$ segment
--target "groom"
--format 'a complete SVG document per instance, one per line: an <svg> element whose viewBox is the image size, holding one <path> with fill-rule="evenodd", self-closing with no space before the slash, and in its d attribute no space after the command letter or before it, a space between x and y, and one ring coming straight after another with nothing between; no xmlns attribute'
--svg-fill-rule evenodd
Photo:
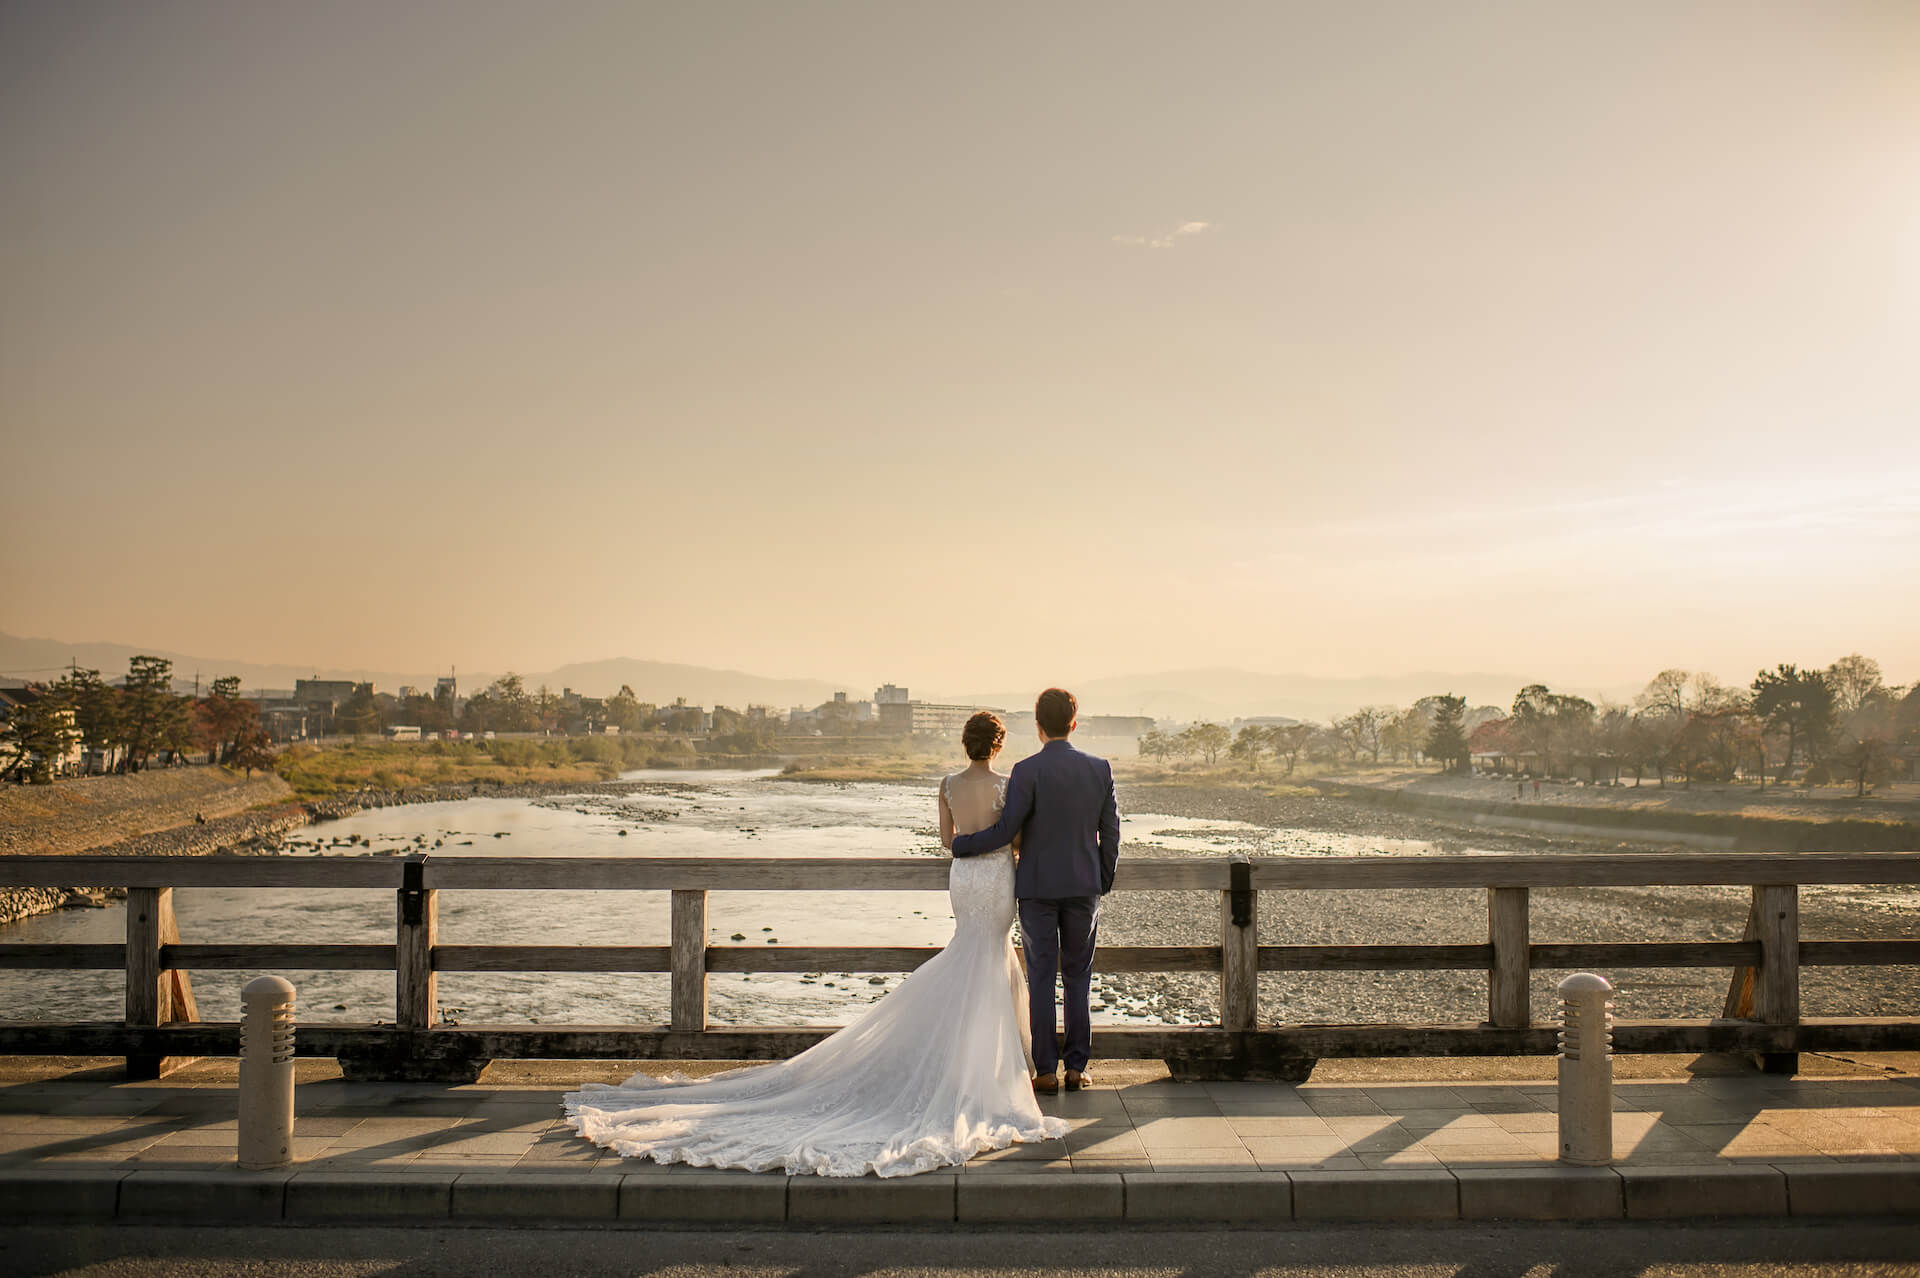
<svg viewBox="0 0 1920 1278"><path fill-rule="evenodd" d="M1058 969L1064 986L1066 1088L1074 1091L1087 1086L1091 1045L1090 986L1100 900L1113 886L1119 850L1120 830L1111 766L1106 760L1079 751L1067 740L1077 726L1077 701L1070 692L1053 687L1039 695L1034 713L1043 749L1012 767L1003 813L994 827L954 838L952 852L957 858L995 851L1021 836L1015 889L1027 964L1036 1092L1051 1094L1059 1090L1054 977Z"/></svg>

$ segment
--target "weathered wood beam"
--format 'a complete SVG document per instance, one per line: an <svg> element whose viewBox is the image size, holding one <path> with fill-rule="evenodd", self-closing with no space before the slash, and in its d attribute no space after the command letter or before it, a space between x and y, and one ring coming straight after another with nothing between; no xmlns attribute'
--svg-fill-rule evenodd
<svg viewBox="0 0 1920 1278"><path fill-rule="evenodd" d="M1491 884L1516 887L1920 883L1920 851L1868 853L1624 853L1533 856L1323 857L1259 857L1251 861L1255 889L1483 888ZM534 890L898 890L941 891L946 887L947 862L933 857L827 858L554 858L477 856L440 858L428 870L428 886L449 889ZM286 856L124 857L82 855L0 857L0 886L63 886L81 882L103 886L398 888L405 862L394 856ZM1140 857L1124 860L1115 890L1228 890L1230 870L1226 859Z"/></svg>
<svg viewBox="0 0 1920 1278"><path fill-rule="evenodd" d="M1238 882L1220 894L1221 960L1221 1018L1223 1028L1232 1031L1252 1030L1258 1019L1258 976L1260 968L1260 948L1258 942L1258 893L1252 889L1249 867L1237 864L1234 868Z"/></svg>
<svg viewBox="0 0 1920 1278"><path fill-rule="evenodd" d="M1763 959L1755 977L1754 1002L1759 1019L1772 1026L1789 1025L1799 1021L1801 1008L1799 968L1800 952L1798 886L1791 884L1764 884L1754 888L1754 912ZM1767 1073L1792 1074L1798 1070L1797 1052L1762 1053L1761 1066Z"/></svg>
<svg viewBox="0 0 1920 1278"><path fill-rule="evenodd" d="M1492 947L1485 944L1465 945L1332 945L1260 946L1259 959L1261 971L1342 971L1487 970L1492 960Z"/></svg>
<svg viewBox="0 0 1920 1278"><path fill-rule="evenodd" d="M1608 968L1726 968L1759 961L1760 948L1757 942L1729 942L1662 942L1534 944L1530 946L1530 962L1532 967L1558 970Z"/></svg>
<svg viewBox="0 0 1920 1278"><path fill-rule="evenodd" d="M440 972L595 972L662 973L670 971L669 946L511 945L439 945L433 950L433 967Z"/></svg>
<svg viewBox="0 0 1920 1278"><path fill-rule="evenodd" d="M124 969L126 962L126 948L123 944L22 943L18 944L0 944L0 969L74 970L79 969L114 970Z"/></svg>
<svg viewBox="0 0 1920 1278"><path fill-rule="evenodd" d="M1531 1024L1530 999L1529 889L1525 887L1492 887L1488 889L1489 941L1493 956L1489 969L1489 1022L1497 1027L1522 1028Z"/></svg>
<svg viewBox="0 0 1920 1278"><path fill-rule="evenodd" d="M671 893L670 914L670 966L671 970L670 1023L672 1030L680 1032L697 1032L707 1029L708 1004L707 951L708 931L706 891L701 890L675 890Z"/></svg>
<svg viewBox="0 0 1920 1278"><path fill-rule="evenodd" d="M380 944L171 944L162 947L163 961L169 966L186 970L245 971L286 971L395 970L396 946Z"/></svg>
<svg viewBox="0 0 1920 1278"><path fill-rule="evenodd" d="M125 979L126 1025L130 1028L150 1028L173 1022L196 1022L197 1010L188 974L165 966L162 947L178 943L178 929L172 906L172 887L137 887L130 889L126 908ZM157 1079L188 1063L191 1058L130 1051L124 1059L128 1078Z"/></svg>
<svg viewBox="0 0 1920 1278"><path fill-rule="evenodd" d="M401 1031L392 1026L302 1022L295 1049L303 1057L431 1048L482 1059L775 1059L793 1054L833 1033L833 1027L719 1027L700 1033L677 1033L664 1027L480 1025ZM1237 1033L1210 1027L1095 1026L1095 1054L1112 1060L1203 1056L1228 1057L1251 1041L1263 1050L1330 1057L1550 1055L1556 1050L1552 1026L1507 1029L1472 1024L1407 1025L1274 1025ZM1894 1018L1815 1018L1796 1025L1691 1020L1615 1022L1616 1051L1655 1054L1760 1051L1920 1051L1920 1021ZM137 1052L157 1055L232 1056L238 1049L238 1025L230 1022L131 1027L115 1022L0 1022L0 1055L114 1056Z"/></svg>
<svg viewBox="0 0 1920 1278"><path fill-rule="evenodd" d="M404 1030L425 1030L437 1022L437 979L431 958L437 941L438 893L430 887L418 886L425 878L416 874L414 886L404 886L396 893L395 1006L397 1027ZM408 865L420 865L425 857L408 857Z"/></svg>

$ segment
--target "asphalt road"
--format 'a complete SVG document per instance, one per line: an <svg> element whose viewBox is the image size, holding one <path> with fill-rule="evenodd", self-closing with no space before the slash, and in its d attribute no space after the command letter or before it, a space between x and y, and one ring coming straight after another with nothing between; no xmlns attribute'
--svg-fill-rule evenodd
<svg viewBox="0 0 1920 1278"><path fill-rule="evenodd" d="M1920 1224L1786 1221L1748 1224L1440 1227L1325 1227L1256 1232L704 1232L351 1228L35 1227L0 1229L0 1273L12 1278L70 1275L88 1278L231 1278L297 1274L302 1278L420 1278L427 1275L656 1276L660 1278L828 1278L839 1275L922 1275L957 1278L1068 1274L1076 1278L1244 1278L1299 1275L1315 1278L1567 1278L1594 1275L1920 1275Z"/></svg>

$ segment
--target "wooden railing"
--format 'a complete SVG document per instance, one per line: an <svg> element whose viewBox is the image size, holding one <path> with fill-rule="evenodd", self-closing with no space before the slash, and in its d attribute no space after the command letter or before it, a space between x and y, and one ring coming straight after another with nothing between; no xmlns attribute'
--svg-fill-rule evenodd
<svg viewBox="0 0 1920 1278"><path fill-rule="evenodd" d="M125 969L125 1022L0 1021L0 1054L125 1055L130 1072L154 1077L176 1059L236 1052L237 1026L197 1020L190 970L391 970L396 974L394 1025L303 1024L297 1045L301 1055L336 1056L359 1076L474 1077L490 1058L770 1059L798 1052L831 1031L817 1028L709 1028L706 978L713 972L910 971L938 951L929 947L709 946L706 894L731 891L926 891L946 888L947 862L931 859L411 857L400 859L304 857L0 857L0 886L125 885L129 893L125 944L0 944L0 968ZM1392 858L1126 859L1115 890L1215 892L1221 906L1218 945L1102 947L1096 964L1102 972L1213 972L1220 978L1220 1026L1097 1028L1098 1056L1166 1059L1181 1076L1302 1077L1316 1057L1551 1054L1554 1029L1530 1021L1530 973L1535 969L1732 968L1725 1016L1709 1020L1620 1020L1615 1040L1620 1052L1755 1052L1773 1069L1790 1069L1801 1050L1920 1050L1920 1009L1906 1018L1802 1018L1799 969L1819 965L1920 965L1920 940L1805 940L1799 935L1798 889L1806 884L1920 884L1920 853L1650 854ZM670 943L664 946L448 945L437 940L439 893L458 890L669 891ZM440 1025L436 975L456 971L655 972L672 976L668 1026ZM1384 889L1487 891L1487 941L1460 945L1259 945L1257 935L1261 892ZM176 887L382 889L397 894L394 944L206 944L180 940L170 897ZM1259 972L1477 970L1488 973L1488 1020L1477 1024L1258 1025ZM1532 942L1529 893L1534 887L1751 886L1753 906L1741 941Z"/></svg>

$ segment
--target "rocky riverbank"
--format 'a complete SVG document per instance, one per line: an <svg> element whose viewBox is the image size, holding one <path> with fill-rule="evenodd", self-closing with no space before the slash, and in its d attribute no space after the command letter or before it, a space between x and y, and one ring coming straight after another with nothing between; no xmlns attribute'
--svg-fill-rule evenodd
<svg viewBox="0 0 1920 1278"><path fill-rule="evenodd" d="M1298 851L1314 851L1312 832L1428 842L1439 852L1496 851L1550 855L1657 848L1622 830L1617 837L1532 834L1475 827L1469 814L1383 807L1351 794L1271 792L1239 786L1122 781L1119 796L1123 809L1300 831ZM1484 890L1263 892L1258 925L1261 944L1485 944L1488 916ZM1532 893L1532 937L1536 943L1659 940L1739 940L1748 913L1749 891L1735 887L1542 889ZM1262 976L1260 1017L1278 1022L1477 1022L1488 1015L1483 972L1277 973ZM1123 892L1106 898L1099 939L1112 946L1217 944L1220 906L1196 893ZM1910 935L1920 893L1908 888L1814 887L1801 892L1802 935L1820 939L1892 939ZM1131 1019L1205 1024L1218 1019L1218 978L1208 975L1109 974L1096 986L1096 1003ZM1730 974L1722 968L1607 971L1617 988L1618 1015L1627 1019L1718 1016ZM1810 1015L1912 1015L1913 977L1911 968L1813 967L1802 971L1804 1009ZM1535 973L1531 998L1536 1019L1551 1020L1559 971ZM1127 849L1142 856L1197 855L1155 845L1150 831ZM1236 850L1234 830L1223 828L1220 852Z"/></svg>

